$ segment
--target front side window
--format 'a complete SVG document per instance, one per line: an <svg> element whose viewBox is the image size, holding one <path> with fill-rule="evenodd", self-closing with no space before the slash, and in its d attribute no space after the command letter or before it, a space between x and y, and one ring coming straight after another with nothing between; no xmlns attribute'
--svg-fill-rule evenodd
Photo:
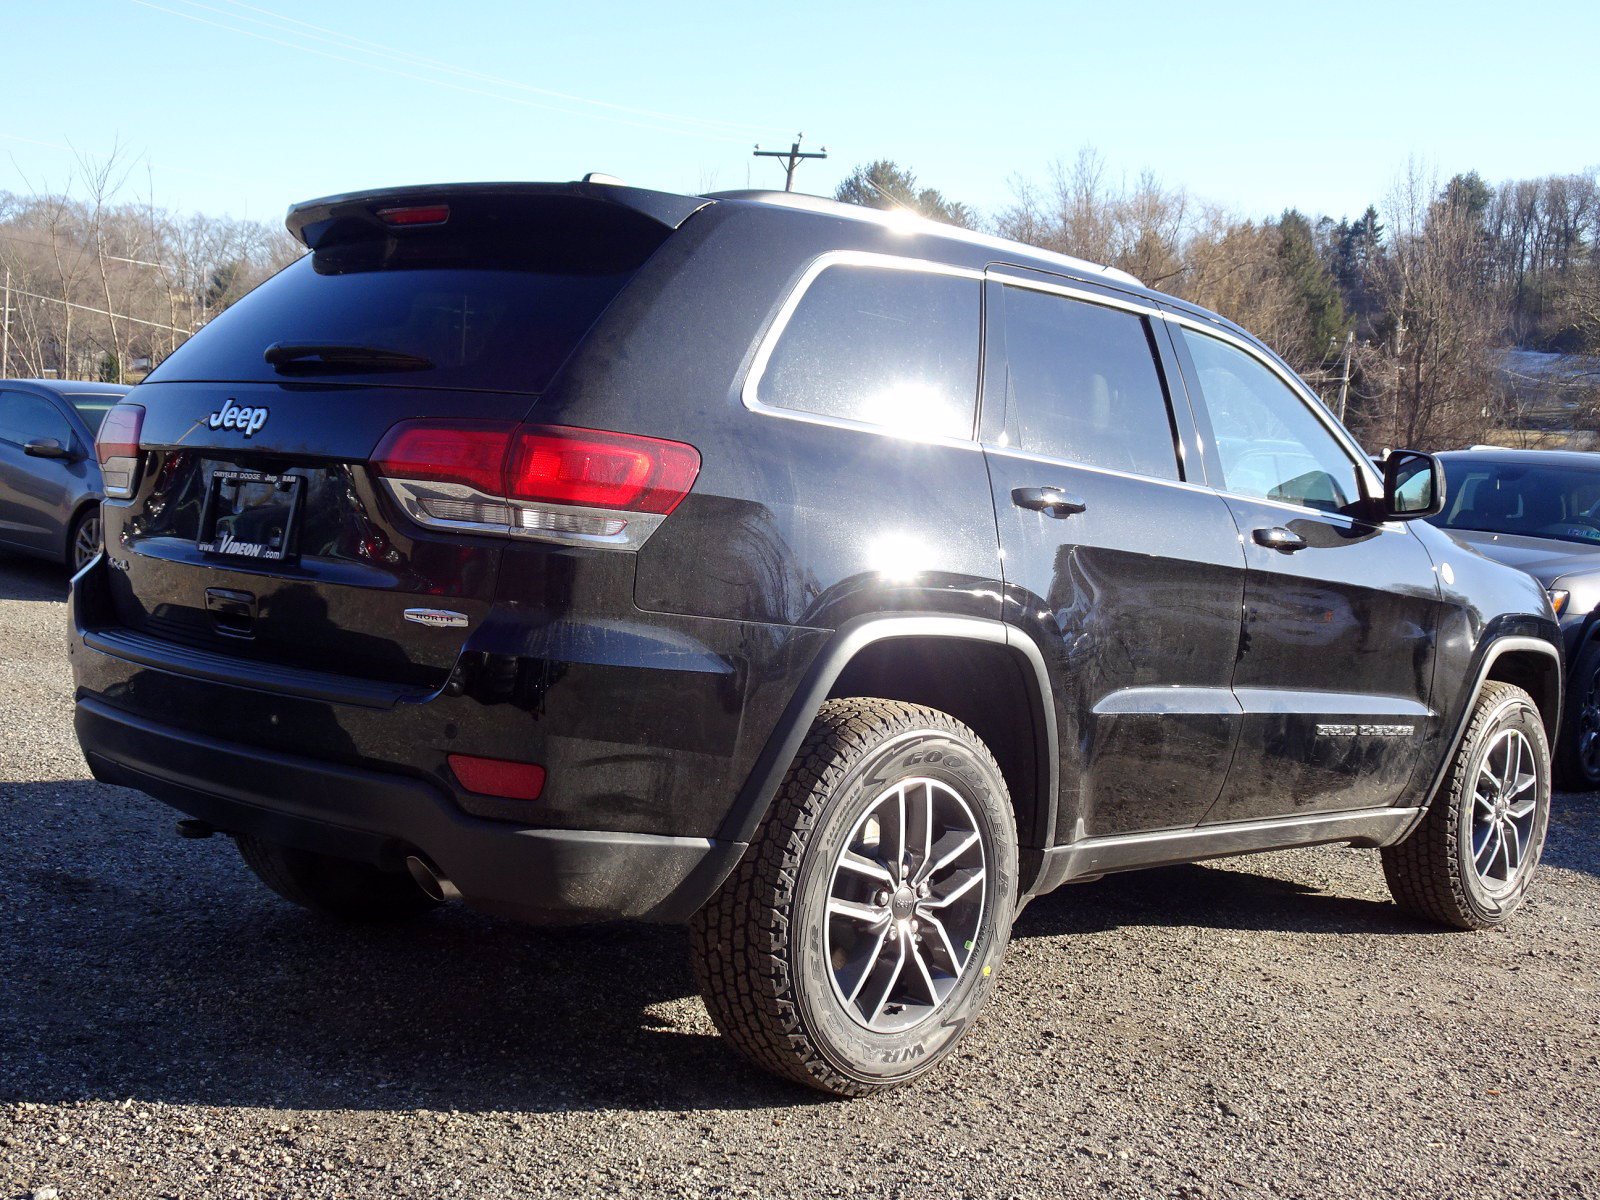
<svg viewBox="0 0 1600 1200"><path fill-rule="evenodd" d="M0 391L0 439L20 445L39 439L54 439L66 448L72 444L71 428L65 417L47 400L31 394L14 391Z"/></svg>
<svg viewBox="0 0 1600 1200"><path fill-rule="evenodd" d="M1145 318L1131 312L1026 288L1004 287L1008 419L1021 450L1156 478L1179 478L1172 424Z"/></svg>
<svg viewBox="0 0 1600 1200"><path fill-rule="evenodd" d="M768 406L876 425L915 436L972 437L978 376L981 286L977 279L934 272L838 264L821 271L806 290L778 339L757 388L757 401Z"/></svg>
<svg viewBox="0 0 1600 1200"><path fill-rule="evenodd" d="M1222 470L1224 490L1239 495L1295 504L1328 512L1341 512L1362 497L1355 463L1329 430L1278 375L1254 357L1220 339L1184 327L1183 336L1194 362Z"/></svg>

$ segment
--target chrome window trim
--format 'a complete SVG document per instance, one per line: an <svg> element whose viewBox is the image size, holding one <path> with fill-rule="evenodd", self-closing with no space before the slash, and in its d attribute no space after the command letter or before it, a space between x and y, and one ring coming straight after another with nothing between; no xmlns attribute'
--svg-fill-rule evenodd
<svg viewBox="0 0 1600 1200"><path fill-rule="evenodd" d="M1385 533L1407 533L1406 522L1364 522L1350 515L1287 502L1234 493L1190 480L1177 480L1145 475L1120 469L1105 467L988 442L980 446L986 453L1053 466L1113 476L1146 483L1209 494L1224 500L1235 500L1246 503L1266 505L1324 520L1336 521L1346 526L1365 524Z"/></svg>
<svg viewBox="0 0 1600 1200"><path fill-rule="evenodd" d="M1032 278L1011 273L1020 268L996 263L985 275L989 281L1067 297L1135 313L1153 319L1164 319L1167 314L1155 304L1129 296L1114 295L1083 287Z"/></svg>
<svg viewBox="0 0 1600 1200"><path fill-rule="evenodd" d="M1222 494L1207 485L1188 480L1151 476L1116 468L1105 467L1056 456L985 442L981 447L988 453L1009 458L1026 460L1049 466L1056 466L1118 477L1136 481L1215 495Z"/></svg>
<svg viewBox="0 0 1600 1200"><path fill-rule="evenodd" d="M908 442L975 450L980 449L976 439L982 370L981 353L982 346L981 289L979 319L973 331L980 354L979 369L973 380L973 414L969 435L963 438L931 433L924 434L873 423L766 404L759 399L759 386L777 345L799 305L817 278L832 266L854 266L951 276L983 283L984 271L925 260L867 251L829 251L812 261L794 285L762 339L740 390L740 399L746 410L768 416L869 433Z"/></svg>
<svg viewBox="0 0 1600 1200"><path fill-rule="evenodd" d="M1325 428L1348 456L1360 475L1373 489L1366 498L1382 497L1382 482L1365 454L1346 429L1337 421L1311 389L1293 372L1261 354L1259 348L1240 336L1179 313L1163 310L1162 319L1223 342L1242 352L1277 376ZM1255 497L1241 497L1247 499L1259 499Z"/></svg>

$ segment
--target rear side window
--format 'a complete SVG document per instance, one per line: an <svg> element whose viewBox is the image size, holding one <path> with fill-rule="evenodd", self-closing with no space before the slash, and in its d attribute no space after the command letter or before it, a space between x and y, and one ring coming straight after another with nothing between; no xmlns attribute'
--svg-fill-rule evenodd
<svg viewBox="0 0 1600 1200"><path fill-rule="evenodd" d="M459 227L386 231L372 228L306 255L238 301L182 346L151 375L152 381L281 381L311 376L400 386L541 392L603 310L669 232L657 226L616 228L616 218L564 211L541 219L538 213L496 222L484 217ZM266 349L271 345L359 347L403 356L400 366L374 370L371 360L331 364L302 360L283 370L263 360Z"/></svg>
<svg viewBox="0 0 1600 1200"><path fill-rule="evenodd" d="M64 446L72 445L71 427L66 418L48 401L32 394L15 391L0 391L0 439L20 445L39 439L54 439Z"/></svg>
<svg viewBox="0 0 1600 1200"><path fill-rule="evenodd" d="M982 287L978 279L928 271L841 264L827 267L812 280L780 335L758 385L757 398L764 405L880 426L911 434L966 439L973 435L978 375Z"/></svg>
<svg viewBox="0 0 1600 1200"><path fill-rule="evenodd" d="M1146 320L1135 313L1032 289L1007 286L1004 290L1008 422L1023 451L1156 478L1179 478L1173 427Z"/></svg>

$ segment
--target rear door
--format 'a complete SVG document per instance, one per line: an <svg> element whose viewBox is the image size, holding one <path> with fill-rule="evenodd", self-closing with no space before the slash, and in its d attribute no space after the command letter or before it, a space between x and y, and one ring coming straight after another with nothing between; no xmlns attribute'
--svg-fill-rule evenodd
<svg viewBox="0 0 1600 1200"><path fill-rule="evenodd" d="M1436 718L1429 704L1439 596L1430 555L1404 523L1373 524L1352 514L1364 494L1360 476L1370 473L1315 400L1291 384L1287 373L1243 340L1194 324L1179 324L1173 332L1197 399L1196 415L1213 456L1211 467L1241 533L1248 561L1243 630L1233 685L1243 711L1239 746L1223 794L1206 819L1211 823L1392 805L1408 782Z"/></svg>
<svg viewBox="0 0 1600 1200"><path fill-rule="evenodd" d="M1177 374L1157 341L1153 311L1118 295L1008 272L990 273L983 432L1005 565L1005 618L1035 639L1046 655L1055 692L1061 756L1058 840L1194 825L1217 798L1238 729L1238 707L1229 688L1239 628L1245 561L1225 502L1194 478L1193 428L1182 393L1168 395Z"/></svg>
<svg viewBox="0 0 1600 1200"><path fill-rule="evenodd" d="M442 685L466 638L489 610L504 541L489 529L433 531L404 513L368 464L386 433L400 421L437 418L459 429L503 430L524 418L593 322L672 229L633 212L587 199L449 194L397 208L381 199L339 205L312 233L315 249L220 315L127 398L143 408L144 471L132 501L106 504L111 589L120 622L136 632L246 659L407 684ZM499 461L479 465L497 478Z"/></svg>
<svg viewBox="0 0 1600 1200"><path fill-rule="evenodd" d="M64 548L66 523L70 516L72 500L83 486L88 448L75 436L69 419L52 400L32 392L14 388L0 390L0 541L45 553L60 554ZM41 439L53 439L69 452L67 457L53 459L25 454L26 443Z"/></svg>

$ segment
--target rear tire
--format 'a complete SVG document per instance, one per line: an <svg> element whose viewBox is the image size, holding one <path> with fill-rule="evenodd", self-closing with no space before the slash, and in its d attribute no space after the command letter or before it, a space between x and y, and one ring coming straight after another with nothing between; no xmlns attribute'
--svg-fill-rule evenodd
<svg viewBox="0 0 1600 1200"><path fill-rule="evenodd" d="M695 972L713 1021L739 1053L769 1072L836 1095L861 1096L906 1082L928 1070L952 1050L987 1000L1008 941L1015 904L1018 849L1006 783L986 746L968 727L934 709L880 699L852 698L825 703L743 861L690 924Z"/></svg>
<svg viewBox="0 0 1600 1200"><path fill-rule="evenodd" d="M1537 868L1547 829L1551 795L1550 757L1543 721L1528 692L1504 682L1485 682L1451 766L1424 819L1405 841L1381 851L1386 879L1396 902L1409 912L1452 927L1482 930L1504 925L1523 903Z"/></svg>
<svg viewBox="0 0 1600 1200"><path fill-rule="evenodd" d="M412 919L429 913L440 903L425 894L408 874L383 870L373 865L288 847L247 835L235 838L242 859L269 888L283 898L322 915L355 922L382 922Z"/></svg>

